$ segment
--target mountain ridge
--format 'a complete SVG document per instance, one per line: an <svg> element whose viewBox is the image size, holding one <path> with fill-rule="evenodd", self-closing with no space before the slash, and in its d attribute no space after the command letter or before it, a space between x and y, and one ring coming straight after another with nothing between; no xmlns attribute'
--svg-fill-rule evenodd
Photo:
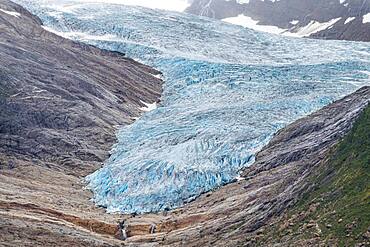
<svg viewBox="0 0 370 247"><path fill-rule="evenodd" d="M279 30L274 33L280 33L284 35L324 39L333 39L357 41L370 41L370 23L368 20L368 15L370 18L370 2L367 0L354 0L350 1L334 0L286 0L272 1L268 0L264 1L258 0L241 1L231 0L194 0L191 6L186 9L186 12L218 19L224 19L253 29L255 28L271 32L271 27ZM237 21L237 16L244 17Z"/></svg>

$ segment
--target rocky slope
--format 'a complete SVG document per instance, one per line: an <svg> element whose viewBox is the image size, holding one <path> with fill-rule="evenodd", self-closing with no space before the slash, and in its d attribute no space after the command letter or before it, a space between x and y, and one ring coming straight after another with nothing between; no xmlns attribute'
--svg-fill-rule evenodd
<svg viewBox="0 0 370 247"><path fill-rule="evenodd" d="M82 177L98 169L109 155L109 151L115 140L116 126L128 124L141 115L143 102L152 103L158 101L162 90L162 81L155 77L160 72L126 58L122 54L105 51L59 37L43 29L40 20L21 7L6 0L0 0L0 215L0 245L21 246L51 245L82 246L104 245L111 240L103 240L106 233L111 239L117 230L116 216L106 215L89 201L91 194L83 189ZM104 234L100 236L95 233Z"/></svg>
<svg viewBox="0 0 370 247"><path fill-rule="evenodd" d="M270 245L274 242L284 243L285 246L292 245L297 242L306 243L320 239L325 239L327 244L345 246L370 246L370 196L369 198L370 187L370 107L367 107L364 112L356 122L352 130L331 152L328 158L320 168L315 171L315 175L310 177L310 182L314 187L313 191L305 194L299 203L279 217L276 218L272 227L267 228L264 236L260 236L258 243L260 245Z"/></svg>
<svg viewBox="0 0 370 247"><path fill-rule="evenodd" d="M358 41L370 41L370 1L366 0L286 0L275 1L267 0L250 0L246 1L240 0L194 0L192 4L186 11L190 13L221 19L240 16L244 16L251 19L240 19L247 27L254 28L269 26L274 27L264 28L268 31L279 29L277 32L296 36L329 39L351 40ZM250 25L255 22L258 25Z"/></svg>

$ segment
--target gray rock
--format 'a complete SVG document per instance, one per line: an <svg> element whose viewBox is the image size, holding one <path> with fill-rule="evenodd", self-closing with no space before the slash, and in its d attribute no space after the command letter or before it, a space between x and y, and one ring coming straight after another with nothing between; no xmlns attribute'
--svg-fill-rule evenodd
<svg viewBox="0 0 370 247"><path fill-rule="evenodd" d="M273 1L267 0L263 1L259 0L250 0L249 3L238 3L234 0L194 0L191 5L186 11L190 13L220 19L237 16L243 14L250 17L261 25L269 25L276 26L283 29L287 29L291 32L296 32L299 28L307 26L312 21L323 23L327 22L333 19L340 18L333 26L317 33L311 34L311 38L348 40L359 41L370 41L370 23L363 23L363 16L370 12L370 1L364 0L349 0L341 3L339 0L287 0ZM345 23L349 17L354 17L353 21ZM294 20L299 22L296 24L291 22Z"/></svg>
<svg viewBox="0 0 370 247"><path fill-rule="evenodd" d="M151 103L159 101L161 90L162 81L152 75L161 73L125 57L121 54L98 49L94 47L64 39L43 29L40 20L21 7L6 0L0 0L0 8L5 10L19 12L21 17L15 17L0 11L0 133L0 151L2 159L9 159L13 157L29 160L34 159L54 163L60 169L79 174L86 174L96 169L97 165L104 161L108 157L108 152L115 140L115 126L128 124L141 114L139 108L143 106L142 101ZM90 162L90 167L85 167L84 162Z"/></svg>

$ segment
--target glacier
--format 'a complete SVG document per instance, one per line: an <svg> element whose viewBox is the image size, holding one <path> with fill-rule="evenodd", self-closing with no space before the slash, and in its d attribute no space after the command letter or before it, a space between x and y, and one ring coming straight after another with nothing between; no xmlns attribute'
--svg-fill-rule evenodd
<svg viewBox="0 0 370 247"><path fill-rule="evenodd" d="M98 206L106 207L108 212L139 213L164 211L179 207L204 193L236 180L241 170L253 164L256 154L272 137L278 130L298 119L325 106L365 85L370 84L370 44L358 42L328 41L284 37L255 31L219 21L187 14L140 7L79 1L55 0L14 0L41 18L47 29L65 37L94 45L107 50L122 52L127 56L163 71L164 91L158 107L154 107L131 125L121 127L117 134L118 143L112 147L111 156L100 170L86 177L87 184L94 194L94 201Z"/></svg>

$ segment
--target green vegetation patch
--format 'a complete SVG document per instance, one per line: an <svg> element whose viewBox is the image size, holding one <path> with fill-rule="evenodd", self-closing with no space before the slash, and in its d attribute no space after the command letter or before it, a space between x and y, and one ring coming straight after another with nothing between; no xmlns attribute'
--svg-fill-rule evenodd
<svg viewBox="0 0 370 247"><path fill-rule="evenodd" d="M314 190L304 195L300 202L287 212L273 227L267 228L267 233L260 243L269 242L276 242L283 239L287 242L298 242L302 240L315 239L328 245L343 246L353 246L358 243L362 243L365 247L370 241L370 156L370 106L368 106L357 120L349 134L331 151L327 162L317 171L315 176L311 176L310 182L315 185Z"/></svg>

